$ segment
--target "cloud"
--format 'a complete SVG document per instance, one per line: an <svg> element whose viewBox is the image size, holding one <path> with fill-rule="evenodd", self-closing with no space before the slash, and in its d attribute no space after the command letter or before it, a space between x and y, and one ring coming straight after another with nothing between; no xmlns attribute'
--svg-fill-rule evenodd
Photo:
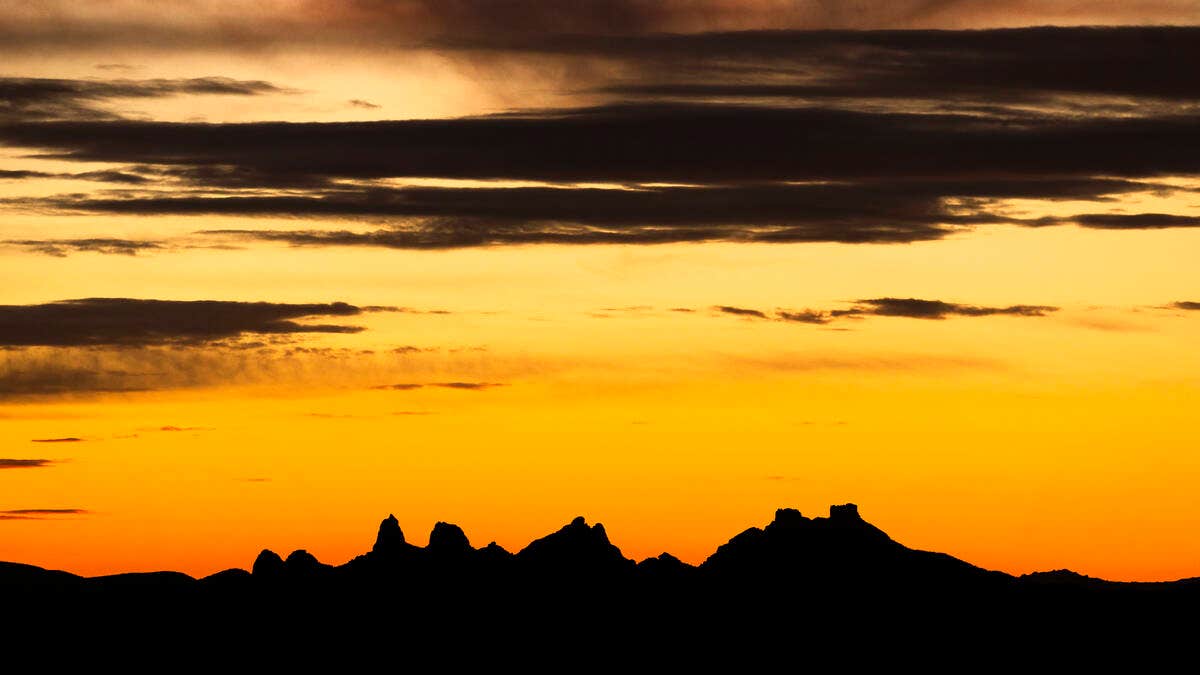
<svg viewBox="0 0 1200 675"><path fill-rule="evenodd" d="M1073 223L1086 228L1123 230L1136 229L1155 229L1185 227L1200 227L1200 216L1191 216L1155 213L1142 213L1140 214L1084 214L1058 219L1058 222L1066 222Z"/></svg>
<svg viewBox="0 0 1200 675"><path fill-rule="evenodd" d="M531 39L505 47L548 55L601 57L623 63L625 81L601 87L604 92L625 97L712 100L780 98L813 101L856 98L880 100L971 101L1013 104L1061 102L1063 98L1102 97L1142 97L1159 101L1197 101L1200 96L1190 79L1193 66L1200 58L1200 29L1195 26L1081 27L1038 27L987 31L942 30L930 31L762 31L630 36L621 39L544 37Z"/></svg>
<svg viewBox="0 0 1200 675"><path fill-rule="evenodd" d="M1171 307L1177 309L1193 311L1200 311L1200 302L1190 301L1179 301L1171 304Z"/></svg>
<svg viewBox="0 0 1200 675"><path fill-rule="evenodd" d="M72 173L35 171L29 170L0 170L0 180L21 180L53 178L58 179L71 179L113 183L132 184L144 184L152 181L148 178L138 174L112 170L93 171Z"/></svg>
<svg viewBox="0 0 1200 675"><path fill-rule="evenodd" d="M777 310L773 314L758 310L727 306L717 306L712 308L720 313L729 314L758 319L823 325L839 319L872 316L901 317L930 320L941 320L953 316L977 317L996 316L1042 317L1059 309L1058 307L1038 305L1014 305L997 307L971 305L935 300L884 297L880 298L856 300L851 308L824 310L805 309L801 310Z"/></svg>
<svg viewBox="0 0 1200 675"><path fill-rule="evenodd" d="M996 199L1108 199L1119 195L1161 189L1156 184L1137 181L1091 178L1077 179L962 181L938 179L891 182L876 179L834 184L757 183L699 187L643 187L635 189L565 188L412 188L325 192L284 196L182 197L148 194L133 198L61 198L29 201L30 207L140 215L213 214L386 218L397 223L377 230L208 230L200 234L230 238L281 242L296 246L359 246L424 249L513 244L560 243L576 244L697 242L701 241L895 243L938 239L973 226L992 223L1040 226L1051 224L1042 219L1027 220L995 212Z"/></svg>
<svg viewBox="0 0 1200 675"><path fill-rule="evenodd" d="M825 312L810 310L788 311L781 310L776 313L776 317L780 320L790 322L817 324L822 324L829 323L831 320L829 313Z"/></svg>
<svg viewBox="0 0 1200 675"><path fill-rule="evenodd" d="M443 382L433 383L428 386L465 390L482 390L491 388L507 386L505 383L479 382L472 382L453 381L449 382Z"/></svg>
<svg viewBox="0 0 1200 675"><path fill-rule="evenodd" d="M73 508L28 508L25 509L0 510L0 521L5 520L40 520L55 519L62 516L76 516L90 514L88 510Z"/></svg>
<svg viewBox="0 0 1200 675"><path fill-rule="evenodd" d="M133 256L145 251L159 251L167 247L163 242L112 238L88 238L84 239L34 240L7 240L0 243L22 247L30 251L56 257L66 257L71 253L88 252L111 255L122 255Z"/></svg>
<svg viewBox="0 0 1200 675"><path fill-rule="evenodd" d="M386 224L376 229L218 230L207 234L304 246L363 246L416 249L548 243L645 244L701 241L895 243L933 240L989 223L1038 227L1074 223L1087 227L1157 228L1195 226L1195 217L1157 214L1038 217L1004 209L1006 199L1108 201L1139 193L1169 194L1188 190L1155 181L1162 176L1200 174L1200 156L1183 149L1200 143L1200 116L1178 111L1104 117L1046 114L1014 120L961 112L935 114L757 104L661 103L631 104L442 120L286 124L282 123L204 124L116 121L0 125L0 140L60 159L113 162L138 167L138 175L192 181L210 192L152 190L103 195L8 199L8 207L66 212L142 215L207 214L362 219ZM538 187L397 187L379 182L409 177L550 182ZM579 186L580 182L613 184L619 190Z"/></svg>
<svg viewBox="0 0 1200 675"><path fill-rule="evenodd" d="M356 306L341 302L305 304L217 301L174 301L113 298L92 298L34 305L0 305L0 400L56 396L128 393L181 388L270 384L276 386L319 383L361 386L364 379L400 368L429 370L430 364L419 364L397 353L339 347L309 346L298 342L308 335L358 333L361 326L309 322L322 317L350 317L372 312L399 311L389 306Z"/></svg>
<svg viewBox="0 0 1200 675"><path fill-rule="evenodd" d="M731 306L715 306L713 309L721 313L764 319L768 318L766 314L758 310L749 309Z"/></svg>
<svg viewBox="0 0 1200 675"><path fill-rule="evenodd" d="M178 386L185 386L191 382L204 379L195 377L189 359L179 365L182 374L176 374L138 368L143 360L161 367L163 361L171 361L162 354L143 351L134 352L103 353L92 350L65 350L57 347L52 353L34 353L0 350L0 400L4 399L86 393L126 393L144 391L154 388L153 383L171 382Z"/></svg>
<svg viewBox="0 0 1200 675"><path fill-rule="evenodd" d="M507 386L505 383L481 382L447 381L447 382L415 383L403 383L383 385L379 385L371 388L382 390L391 390L404 391L430 387L477 391L491 388Z"/></svg>
<svg viewBox="0 0 1200 675"><path fill-rule="evenodd" d="M222 77L205 77L182 79L116 80L0 77L0 120L116 119L119 115L102 105L120 99L157 98L181 95L235 95L245 96L289 92L268 82L255 80L239 80Z"/></svg>
<svg viewBox="0 0 1200 675"><path fill-rule="evenodd" d="M845 310L835 310L830 313L834 316L858 316L867 315L939 320L952 316L968 316L972 317L1004 315L1028 317L1041 317L1058 310L1058 307L1034 305L1014 305L1002 307L993 307L969 305L932 300L926 300L911 298L877 298L858 300L855 307Z"/></svg>
<svg viewBox="0 0 1200 675"><path fill-rule="evenodd" d="M690 32L805 29L884 29L934 27L940 28L1064 24L1193 24L1194 7L1185 0L1096 0L1086 3L1050 3L1019 0L895 0L883 3L869 0L790 0L782 3L775 0L593 0L548 4L539 0L512 0L500 4L490 0L405 0L383 3L372 0L355 0L346 12L365 24L368 20L390 26L402 22L420 27L426 33L476 37L481 42L501 46L517 44L549 34L563 34L575 38L593 36L607 38Z"/></svg>
<svg viewBox="0 0 1200 675"><path fill-rule="evenodd" d="M1092 0L1088 2L1035 2L1031 0L893 0L887 3L868 0L579 0L552 3L544 0L353 0L301 0L279 3L204 2L190 5L185 15L153 0L130 0L82 5L68 0L41 0L33 6L18 2L0 11L0 45L4 50L37 53L86 49L107 52L117 49L253 51L290 48L303 51L342 46L362 50L394 50L439 38L480 41L499 47L551 34L609 37L666 33L760 29L901 28L979 28L997 26L1062 24L1189 24L1195 21L1195 5L1188 0Z"/></svg>
<svg viewBox="0 0 1200 675"><path fill-rule="evenodd" d="M381 106L362 99L350 99L348 103L351 107L369 109L379 109Z"/></svg>
<svg viewBox="0 0 1200 675"><path fill-rule="evenodd" d="M396 354L408 354L425 353L435 351L437 351L436 348L423 348L410 345L404 345L393 348L391 351Z"/></svg>
<svg viewBox="0 0 1200 675"><path fill-rule="evenodd" d="M205 233L211 236L294 245L432 249L534 244L648 244L719 241L777 243L816 242L895 244L934 240L993 224L1035 227L1071 224L1094 229L1194 228L1200 215L1095 211L1072 216L1017 211L1008 200L1115 202L1132 195L1195 192L1160 179L1200 174L1200 96L1193 83L1200 57L1200 27L1036 28L984 31L794 30L814 26L913 25L962 12L993 15L994 7L969 2L897 3L907 9L831 9L831 3L793 3L794 10L709 2L586 2L549 10L544 3L426 2L361 2L297 11L284 22L293 28L315 17L333 33L347 25L420 35L424 46L463 58L490 58L498 52L534 61L583 60L596 67L572 69L567 86L585 105L448 119L309 123L168 123L114 118L109 100L205 93L254 95L286 92L269 82L220 78L137 80L0 78L0 100L14 112L0 126L0 144L57 160L116 164L117 170L65 174L10 170L9 179L63 177L126 183L139 189L5 199L5 208L70 213L273 216L367 221L374 229L333 225L286 230L235 227ZM53 256L86 250L130 255L169 244L100 238L92 240L21 240L8 243ZM474 181L473 187L398 187L412 178ZM820 324L819 316L799 313L787 320ZM503 180L542 183L531 187L501 187ZM360 108L377 105L362 98L347 103Z"/></svg>
<svg viewBox="0 0 1200 675"><path fill-rule="evenodd" d="M47 467L55 463L55 460L45 459L22 459L0 458L0 469L11 469L40 468Z"/></svg>
<svg viewBox="0 0 1200 675"><path fill-rule="evenodd" d="M504 378L544 372L552 366L542 361L530 362L528 358L494 355L484 360L475 355L464 359L448 348L419 357L383 350L298 344L289 335L281 342L269 336L259 339L149 345L130 345L0 348L0 401L39 401L56 398L128 397L147 392L221 387L251 389L258 395L304 391L339 391L367 389L380 382L413 382L412 387L396 386L396 390L435 387L464 390L503 386ZM164 425L139 431L166 431L162 426L177 426L182 431L198 431L202 429L177 425Z"/></svg>
<svg viewBox="0 0 1200 675"><path fill-rule="evenodd" d="M58 438L52 438L32 439L31 442L38 443L71 443L84 441L84 439L77 437L60 437Z"/></svg>
<svg viewBox="0 0 1200 675"><path fill-rule="evenodd" d="M767 355L753 355L731 356L729 360L736 367L744 369L760 369L774 373L787 372L854 371L909 373L920 375L939 372L976 371L991 371L1009 368L1008 364L995 359L937 354L912 354L814 355L810 353L774 353Z"/></svg>
<svg viewBox="0 0 1200 675"><path fill-rule="evenodd" d="M265 345L251 346L216 341L212 343L139 346L36 347L0 350L0 400L40 399L50 397L126 394L160 390L223 386L269 385L290 387L317 384L358 384L382 371L394 370L397 364L380 355L364 355L348 349L315 349Z"/></svg>
<svg viewBox="0 0 1200 675"><path fill-rule="evenodd" d="M176 301L121 298L89 298L32 305L0 305L0 347L51 346L129 346L203 343L252 335L282 336L306 333L353 333L361 331L361 327L344 325L297 323L296 319L333 316L345 317L361 315L366 309L340 302L320 304L292 304L261 302L197 301Z"/></svg>
<svg viewBox="0 0 1200 675"><path fill-rule="evenodd" d="M942 179L953 175L961 186L973 181L1039 181L1053 178L1146 177L1200 171L1200 158L1180 147L1200 137L1195 116L1177 111L1108 117L1044 115L1015 121L963 113L921 114L850 109L680 102L614 105L450 119L329 123L252 123L216 124L115 121L10 124L0 127L0 142L43 150L46 156L62 159L190 167L227 166L258 174L348 179L411 177L607 182L743 183L759 181ZM970 189L987 193L987 183Z"/></svg>

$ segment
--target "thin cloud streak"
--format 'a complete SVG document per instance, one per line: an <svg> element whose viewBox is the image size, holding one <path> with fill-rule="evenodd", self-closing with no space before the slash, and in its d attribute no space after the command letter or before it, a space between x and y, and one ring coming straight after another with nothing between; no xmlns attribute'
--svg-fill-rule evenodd
<svg viewBox="0 0 1200 675"><path fill-rule="evenodd" d="M821 310L808 309L800 310L778 310L773 313L753 309L730 306L716 306L712 309L720 314L732 315L755 319L823 325L839 319L856 319L869 316L894 317L929 320L943 320L950 317L979 317L996 316L1043 317L1060 309L1054 306L1036 305L1015 305L995 307L971 305L927 299L885 297L881 298L855 300L852 307L843 309Z"/></svg>
<svg viewBox="0 0 1200 675"><path fill-rule="evenodd" d="M364 330L358 326L298 323L296 319L331 316L350 317L369 311L388 311L385 307L361 308L341 302L321 304L292 304L259 302L201 301L176 301L121 298L87 298L32 305L0 305L0 347L55 346L131 346L203 343L252 335L283 336L307 333L355 333Z"/></svg>
<svg viewBox="0 0 1200 675"><path fill-rule="evenodd" d="M498 387L509 386L505 383L450 381L448 382L414 383L400 383L374 386L372 389L383 390L406 391L430 387L474 391L478 391Z"/></svg>
<svg viewBox="0 0 1200 675"><path fill-rule="evenodd" d="M0 510L0 521L33 520L56 520L64 516L82 516L91 514L89 510L74 508L28 508L22 509Z"/></svg>
<svg viewBox="0 0 1200 675"><path fill-rule="evenodd" d="M43 468L48 467L54 464L56 460L44 459L22 459L0 458L0 470L9 469Z"/></svg>
<svg viewBox="0 0 1200 675"><path fill-rule="evenodd" d="M168 246L165 242L109 238L89 238L85 239L37 240L7 240L0 243L22 247L32 252L60 258L66 257L70 254L88 252L109 255L119 255L134 256L143 252L165 250Z"/></svg>
<svg viewBox="0 0 1200 675"><path fill-rule="evenodd" d="M717 306L713 308L720 313L763 319L768 318L766 314L760 311L756 310L731 306Z"/></svg>
<svg viewBox="0 0 1200 675"><path fill-rule="evenodd" d="M119 118L119 114L108 109L104 104L122 99L159 98L182 95L229 95L248 96L290 92L268 82L256 80L239 80L222 77L204 77L183 79L117 80L0 77L0 120L38 120L104 119Z"/></svg>

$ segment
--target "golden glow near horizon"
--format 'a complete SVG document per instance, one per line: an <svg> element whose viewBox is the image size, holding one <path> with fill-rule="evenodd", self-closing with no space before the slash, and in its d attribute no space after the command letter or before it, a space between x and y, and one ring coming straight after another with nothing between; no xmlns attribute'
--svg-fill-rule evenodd
<svg viewBox="0 0 1200 675"><path fill-rule="evenodd" d="M936 240L907 243L677 243L626 245L525 245L409 250L356 246L294 246L205 233L212 230L368 232L395 224L384 217L70 214L35 200L77 193L118 198L139 190L177 189L54 176L19 180L0 177L0 305L30 305L84 297L348 304L398 309L298 321L360 326L358 333L302 333L255 350L236 345L0 347L0 382L32 376L36 368L85 369L100 378L138 377L140 391L0 392L0 459L47 461L39 467L0 468L0 558L91 575L168 568L199 576L251 564L259 549L308 549L324 562L341 563L369 549L379 520L394 512L409 540L422 545L437 520L460 524L477 547L494 540L512 551L580 516L602 523L626 556L640 559L667 551L696 564L744 528L764 525L781 506L823 516L831 503L857 502L864 517L909 547L946 552L979 566L1017 574L1057 568L1118 580L1163 580L1200 575L1199 453L1200 313L1171 305L1200 299L1200 228L1116 230L983 223ZM143 80L211 76L270 81L288 90L252 97L209 95L105 100L96 106L125 117L177 122L338 121L441 118L593 104L605 99L588 87L635 71L632 67L527 56L452 58L431 49L384 49L350 41L316 54L272 48L161 50L116 45L106 58L87 50L13 54L4 76ZM1164 176L1121 196L993 200L989 214L1023 219L1139 213L1200 216L1196 177ZM1052 306L1045 316L836 317L823 324L781 321L779 312L846 310L874 297L931 299L979 307ZM60 174L122 169L123 164L36 157L37 148L2 147L0 169ZM41 249L24 241L118 238L161 242L161 248L128 255ZM378 186L539 187L563 182L379 178ZM570 184L630 190L636 183ZM282 187L261 194L303 194L303 188Z"/></svg>
<svg viewBox="0 0 1200 675"><path fill-rule="evenodd" d="M5 470L4 507L87 508L88 515L5 522L0 557L90 573L170 567L201 575L248 563L259 548L307 549L334 563L364 551L377 519L396 512L411 540L421 543L435 520L457 521L477 543L517 548L579 514L603 521L626 554L640 558L666 550L696 563L743 527L763 524L778 506L797 506L812 516L833 502L857 501L867 518L910 546L947 551L978 565L1019 573L1061 566L1108 578L1155 579L1187 576L1200 560L1191 528L1197 433L1192 424L1200 320L1155 306L1196 274L1183 252L1199 243L1191 232L1121 233L1000 229L978 236L899 247L823 245L679 245L656 247L543 247L427 253L346 249L189 252L148 256L11 257L1 273L12 304L80 296L73 279L94 278L88 296L137 296L169 266L171 285L156 287L155 297L303 301L329 298L451 312L447 314L387 313L352 317L367 332L305 341L379 351L408 345L427 351L260 368L231 388L198 376L169 391L6 401L0 439L7 456L52 459L49 468ZM985 305L1027 298L1064 307L1050 318L966 317L932 321L874 316L818 326L726 316L710 309L718 303L759 309L825 307L888 290L901 296L932 297L953 280L957 299ZM379 385L453 381L504 384L481 390L374 390ZM1037 259L1002 253L1026 248L1036 237ZM1116 255L1126 261L1122 275L1109 272ZM51 438L81 438L78 442L33 443ZM17 281L43 277L39 290Z"/></svg>

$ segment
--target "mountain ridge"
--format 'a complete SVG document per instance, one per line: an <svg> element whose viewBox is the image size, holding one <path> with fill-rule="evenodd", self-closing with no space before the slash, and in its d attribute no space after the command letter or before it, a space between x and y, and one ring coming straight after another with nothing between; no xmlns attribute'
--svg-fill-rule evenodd
<svg viewBox="0 0 1200 675"><path fill-rule="evenodd" d="M394 514L382 520L372 548L341 565L325 564L301 548L284 556L264 548L248 570L233 567L198 579L173 571L84 577L17 563L0 563L0 635L47 638L66 616L92 640L108 647L146 636L178 653L195 653L199 644L214 654L240 650L302 656L323 648L343 657L350 645L366 654L401 637L412 647L427 646L448 657L505 654L520 665L537 654L579 666L578 659L627 661L648 654L667 663L689 661L705 667L712 653L774 660L795 657L797 645L823 658L859 661L927 647L944 657L1053 652L1077 659L1079 644L1116 645L1190 645L1196 626L1194 607L1200 606L1200 578L1154 583L1104 581L1061 570L1018 576L980 568L946 554L909 549L861 518L854 504L833 505L827 517L806 517L794 509L779 509L770 523L738 532L699 565L690 565L667 553L637 561L625 557L602 525L579 518L511 553L494 542L475 548L460 527L438 521L425 548L408 543Z"/></svg>
<svg viewBox="0 0 1200 675"><path fill-rule="evenodd" d="M13 561L0 561L0 586L18 578L31 583L34 576L43 575L48 579L102 580L142 576L167 575L199 581L242 573L265 577L283 574L308 574L353 567L369 560L377 563L400 560L408 556L435 556L446 562L475 555L498 560L511 559L536 566L563 562L590 567L605 558L613 569L665 566L696 571L728 568L730 552L760 549L766 559L757 562L769 565L794 562L798 551L769 543L774 532L783 540L788 533L806 535L808 543L827 546L825 553L863 553L862 544L872 540L878 547L873 553L888 550L895 554L911 554L966 570L976 570L992 576L1048 584L1091 584L1140 586L1200 583L1200 576L1158 581L1117 581L1089 576L1064 568L1015 575L979 567L946 553L907 548L862 518L855 503L831 505L828 516L805 517L796 508L778 508L772 521L761 528L752 526L734 536L697 565L687 563L667 552L638 561L627 557L612 543L602 522L589 525L582 515L556 531L534 540L514 554L493 541L484 547L474 548L460 526L441 521L435 522L428 546L422 547L408 542L395 515L390 513L380 524L371 550L338 566L321 562L305 549L294 550L285 557L269 549L262 549L249 569L229 568L202 577L166 570L86 576Z"/></svg>

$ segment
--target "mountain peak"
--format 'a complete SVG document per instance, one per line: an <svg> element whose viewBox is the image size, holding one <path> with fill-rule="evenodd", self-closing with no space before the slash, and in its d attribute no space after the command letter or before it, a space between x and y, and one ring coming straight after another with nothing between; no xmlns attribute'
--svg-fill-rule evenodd
<svg viewBox="0 0 1200 675"><path fill-rule="evenodd" d="M260 577L268 577L279 576L284 572L285 566L284 560L276 553L268 549L264 549L259 554L255 560L252 567L252 575Z"/></svg>
<svg viewBox="0 0 1200 675"><path fill-rule="evenodd" d="M397 519L394 515L391 514L381 522L372 552L381 555L389 555L401 552L405 547L405 539Z"/></svg>
<svg viewBox="0 0 1200 675"><path fill-rule="evenodd" d="M538 566L580 569L586 569L595 571L632 568L634 563L624 557L620 550L611 543L603 526L598 523L590 527L581 515L556 532L532 542L517 554L518 559L526 561Z"/></svg>
<svg viewBox="0 0 1200 675"><path fill-rule="evenodd" d="M329 568L329 566L322 563L313 555L304 549L294 550L284 561L284 569L289 575L296 576L309 576L317 574Z"/></svg>
<svg viewBox="0 0 1200 675"><path fill-rule="evenodd" d="M439 521L435 525L431 533L427 550L437 555L464 555L473 550L468 538L462 529L456 525Z"/></svg>
<svg viewBox="0 0 1200 675"><path fill-rule="evenodd" d="M774 519L770 526L780 527L788 529L794 529L812 521L802 515L800 511L792 508L782 508L776 510Z"/></svg>
<svg viewBox="0 0 1200 675"><path fill-rule="evenodd" d="M858 506L852 502L840 505L831 505L829 519L837 521L863 521L858 511Z"/></svg>
<svg viewBox="0 0 1200 675"><path fill-rule="evenodd" d="M751 574L771 573L785 578L800 570L830 578L837 576L845 577L851 568L859 570L885 570L902 554L901 547L880 530L862 519L855 504L830 505L828 518L806 518L797 509L783 508L776 511L774 520L763 529L751 528L735 536L705 561L704 567L722 573Z"/></svg>

